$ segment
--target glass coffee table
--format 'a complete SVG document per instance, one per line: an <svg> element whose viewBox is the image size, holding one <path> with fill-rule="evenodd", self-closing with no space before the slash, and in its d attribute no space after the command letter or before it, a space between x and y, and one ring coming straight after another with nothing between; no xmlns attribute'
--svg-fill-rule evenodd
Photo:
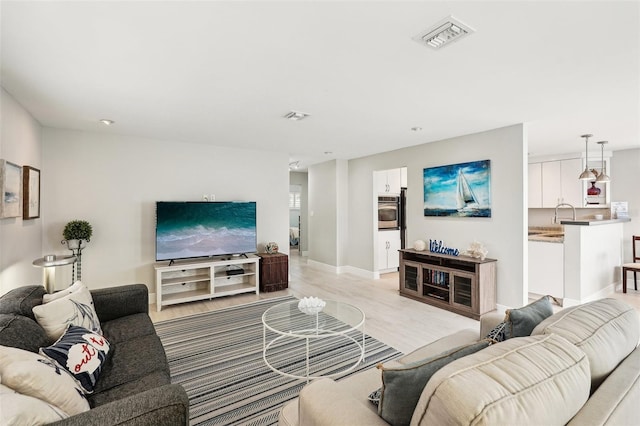
<svg viewBox="0 0 640 426"><path fill-rule="evenodd" d="M298 300L279 304L267 309L262 316L263 330L263 358L267 366L275 372L292 378L309 380L314 378L335 376L355 369L358 364L364 360L365 351L364 312L360 309L347 303L328 300L320 313L306 314L298 309Z"/></svg>

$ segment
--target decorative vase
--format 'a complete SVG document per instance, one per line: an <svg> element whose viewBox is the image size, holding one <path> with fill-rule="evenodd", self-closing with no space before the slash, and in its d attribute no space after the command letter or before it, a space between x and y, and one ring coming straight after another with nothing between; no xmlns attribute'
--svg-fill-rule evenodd
<svg viewBox="0 0 640 426"><path fill-rule="evenodd" d="M415 250L420 251L424 251L426 248L426 242L422 240L416 240L413 246Z"/></svg>
<svg viewBox="0 0 640 426"><path fill-rule="evenodd" d="M595 186L595 182L591 182L591 186L592 185L587 191L587 195L593 196L597 196L600 195L601 191L601 189Z"/></svg>
<svg viewBox="0 0 640 426"><path fill-rule="evenodd" d="M273 242L270 242L265 245L265 250L268 254L272 254L277 253L279 248L277 243Z"/></svg>

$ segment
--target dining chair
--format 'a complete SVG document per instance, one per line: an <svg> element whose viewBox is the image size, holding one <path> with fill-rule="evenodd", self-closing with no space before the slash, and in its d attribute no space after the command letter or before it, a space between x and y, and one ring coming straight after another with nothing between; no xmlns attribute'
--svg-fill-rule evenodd
<svg viewBox="0 0 640 426"><path fill-rule="evenodd" d="M622 265L623 283L623 293L627 293L627 272L633 272L634 276L634 288L637 292L637 275L640 270L640 248L637 246L640 245L640 236L633 235L632 238L632 259L633 263L627 263Z"/></svg>

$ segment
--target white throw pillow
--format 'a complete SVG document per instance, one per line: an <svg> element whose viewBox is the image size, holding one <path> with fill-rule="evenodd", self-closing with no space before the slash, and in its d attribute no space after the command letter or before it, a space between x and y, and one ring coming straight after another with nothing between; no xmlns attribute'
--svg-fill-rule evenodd
<svg viewBox="0 0 640 426"><path fill-rule="evenodd" d="M37 321L45 331L52 343L62 336L70 324L83 327L96 333L102 335L100 323L94 308L92 297L88 289L80 282L80 288L73 292L62 297L34 307L33 312Z"/></svg>
<svg viewBox="0 0 640 426"><path fill-rule="evenodd" d="M21 394L4 385L0 385L0 424L5 425L34 425L50 423L64 419L70 416L58 408L39 399L26 395Z"/></svg>
<svg viewBox="0 0 640 426"><path fill-rule="evenodd" d="M43 304L45 304L69 295L73 293L78 291L84 287L85 287L81 281L77 281L69 287L63 290L58 291L54 293L49 294L49 293L43 295Z"/></svg>
<svg viewBox="0 0 640 426"><path fill-rule="evenodd" d="M12 347L0 346L0 377L2 377L2 384L22 394L37 398L57 407L70 416L90 410L89 404L82 391L76 384L73 378L64 370L47 358L34 353Z"/></svg>

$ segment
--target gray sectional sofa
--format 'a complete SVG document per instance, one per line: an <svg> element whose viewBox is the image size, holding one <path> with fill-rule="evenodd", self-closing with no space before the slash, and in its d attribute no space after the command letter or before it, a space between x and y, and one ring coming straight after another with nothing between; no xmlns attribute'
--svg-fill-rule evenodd
<svg viewBox="0 0 640 426"><path fill-rule="evenodd" d="M171 384L169 368L164 350L148 314L148 291L146 285L134 284L91 291L95 310L100 321L103 333L109 342L112 350L103 367L94 392L87 396L91 409L56 423L63 425L139 425L158 424L187 425L189 417L189 402L185 390L179 385ZM32 308L42 303L42 298L45 292L42 286L25 286L11 291L0 298L0 345L13 347L37 353L39 348L51 344L44 331L35 320Z"/></svg>
<svg viewBox="0 0 640 426"><path fill-rule="evenodd" d="M488 335L490 330L510 316L490 314L481 318L481 330L464 330L436 341L381 367L359 373L337 382L327 378L315 380L303 388L298 398L285 405L280 412L279 425L373 425L400 424L423 425L431 424L550 425L640 425L640 320L636 311L618 300L603 299L562 310L549 316L530 328L526 336L508 338L462 356L429 374L425 384L415 380L433 360L460 352L459 347L469 348ZM369 400L371 392L383 386L378 408ZM394 409L405 410L404 420L386 422L397 417ZM407 407L401 407L415 390L415 400Z"/></svg>

